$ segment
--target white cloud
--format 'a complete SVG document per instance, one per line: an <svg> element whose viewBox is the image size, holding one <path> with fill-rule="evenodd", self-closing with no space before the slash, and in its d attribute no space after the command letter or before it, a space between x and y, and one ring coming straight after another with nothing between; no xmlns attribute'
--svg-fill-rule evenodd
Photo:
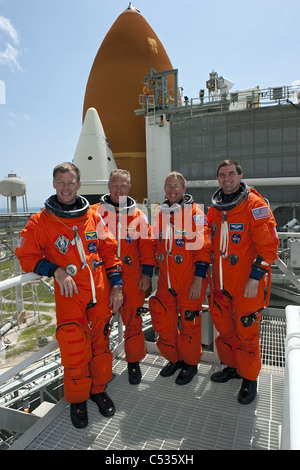
<svg viewBox="0 0 300 470"><path fill-rule="evenodd" d="M9 19L2 16L0 16L0 32L4 33L4 34L9 36L10 42L3 43L0 35L0 64L9 66L13 69L18 71L22 69L21 68L18 58L20 52L17 46L19 46L19 40L17 31L11 23Z"/></svg>
<svg viewBox="0 0 300 470"><path fill-rule="evenodd" d="M14 44L18 45L19 43L18 33L17 32L13 25L11 23L9 19L2 16L0 16L0 30L8 34L14 43Z"/></svg>
<svg viewBox="0 0 300 470"><path fill-rule="evenodd" d="M29 115L28 114L20 115L16 114L12 112L9 112L7 115L6 119L5 124L7 124L14 127L19 125L21 124L22 125L27 122L30 122L31 119Z"/></svg>
<svg viewBox="0 0 300 470"><path fill-rule="evenodd" d="M0 64L4 65L8 65L17 70L21 70L21 67L18 60L18 56L20 55L20 52L14 47L8 43L6 45L6 49L2 51L0 49Z"/></svg>

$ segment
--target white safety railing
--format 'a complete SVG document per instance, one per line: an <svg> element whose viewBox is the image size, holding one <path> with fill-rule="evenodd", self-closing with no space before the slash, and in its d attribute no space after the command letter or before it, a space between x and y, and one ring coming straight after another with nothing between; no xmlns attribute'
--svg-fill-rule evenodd
<svg viewBox="0 0 300 470"><path fill-rule="evenodd" d="M58 346L57 340L53 341L21 362L5 372L0 376L0 386L2 385L15 376L39 360L47 354L56 349ZM0 282L0 292L7 289L13 288L20 285L30 282L37 281L42 279L42 277L34 273L26 273L15 277L4 280Z"/></svg>
<svg viewBox="0 0 300 470"><path fill-rule="evenodd" d="M286 306L287 332L285 346L285 370L284 393L283 418L281 436L281 450L300 450L300 306Z"/></svg>
<svg viewBox="0 0 300 470"><path fill-rule="evenodd" d="M30 282L42 279L42 277L34 273L26 273L15 277L9 278L0 282L0 291L1 291L18 286L27 282Z"/></svg>
<svg viewBox="0 0 300 470"><path fill-rule="evenodd" d="M0 375L0 386L26 369L33 364L41 359L46 355L58 348L58 343L56 339L45 346L15 366ZM30 282L42 280L42 276L37 275L33 273L26 273L15 277L9 278L3 281L0 281L0 292L7 289ZM116 328L112 334L111 339L115 340L115 336L117 336L117 343L113 348L113 357L115 357L124 349L123 328L122 316L118 314L116 317ZM219 362L214 340L217 334L214 328L212 332L213 337L212 341L213 347L213 351L203 351L202 359L211 362ZM146 341L146 349L147 353L159 353L156 342ZM203 322L203 328L206 332L207 340L209 337L210 323L205 316ZM144 306L148 306L149 297L145 301Z"/></svg>
<svg viewBox="0 0 300 470"><path fill-rule="evenodd" d="M59 345L56 339L40 349L21 362L0 375L0 386L4 384L9 380L13 378L32 365L40 360L46 355L57 349ZM30 282L42 280L42 277L34 273L26 273L1 281L0 282L0 292ZM114 358L118 353L124 347L123 342L123 326L121 316L117 314L117 329L113 336L117 334L118 344L113 351ZM146 343L150 345L149 349L154 348L157 346Z"/></svg>
<svg viewBox="0 0 300 470"><path fill-rule="evenodd" d="M300 306L288 306L286 309L287 327L286 346L286 358L283 412L280 448L283 450L300 450L300 366ZM0 375L0 386L4 384L9 380L15 377L30 366L58 347L57 341L55 340L26 359L17 365ZM41 277L33 273L28 273L12 278L0 282L0 291L20 285L29 282L41 280ZM118 327L118 336L122 338L122 324L119 318ZM122 346L121 341L115 350ZM156 347L154 342L152 348ZM209 354L214 356L214 352Z"/></svg>

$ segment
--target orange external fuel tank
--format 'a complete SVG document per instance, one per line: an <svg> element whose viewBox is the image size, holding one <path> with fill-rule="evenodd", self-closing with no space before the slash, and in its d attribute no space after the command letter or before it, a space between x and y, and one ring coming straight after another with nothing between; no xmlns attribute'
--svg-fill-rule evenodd
<svg viewBox="0 0 300 470"><path fill-rule="evenodd" d="M139 97L143 92L145 75L151 74L151 67L160 72L173 69L172 65L162 44L155 33L137 9L130 4L129 7L119 16L105 37L98 51L90 73L86 89L83 111L83 120L88 109L92 107L96 108L102 123L106 135L109 141L117 167L126 169L131 172L132 189L130 195L140 203L147 195L146 143L145 132L145 116L136 116L134 110L140 109Z"/></svg>

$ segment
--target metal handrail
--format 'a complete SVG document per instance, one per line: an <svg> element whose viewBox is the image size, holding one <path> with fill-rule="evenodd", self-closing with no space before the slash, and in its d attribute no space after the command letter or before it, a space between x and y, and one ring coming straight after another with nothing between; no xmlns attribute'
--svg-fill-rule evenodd
<svg viewBox="0 0 300 470"><path fill-rule="evenodd" d="M299 430L300 414L300 374L298 373L300 358L300 307L290 306L286 308L286 312L288 323L288 327L286 343L286 364L285 391L285 395L283 411L283 421L281 437L281 449L300 449L300 434ZM52 342L0 376L0 386L4 384L9 380L13 378L33 364L58 347L57 341ZM28 273L0 282L0 291L23 283L42 279L41 277L32 273ZM29 427L31 423L27 423Z"/></svg>
<svg viewBox="0 0 300 470"><path fill-rule="evenodd" d="M0 386L6 383L6 382L30 367L33 364L39 361L46 355L50 353L59 347L57 340L56 339L37 351L21 362L5 372L0 375ZM18 276L9 278L0 282L0 292L7 289L11 288L30 282L42 280L43 277L38 275L34 273L26 273ZM122 329L123 327L120 314L118 315L118 332L117 330L118 338L118 347L113 351L114 355L119 351L120 347L123 347L122 336Z"/></svg>
<svg viewBox="0 0 300 470"><path fill-rule="evenodd" d="M40 360L46 355L58 348L58 344L57 340L55 340L48 344L19 363L0 375L0 387L4 384L9 380L13 378L28 368L33 364Z"/></svg>
<svg viewBox="0 0 300 470"><path fill-rule="evenodd" d="M12 288L25 283L43 279L42 278L42 276L40 276L34 273L26 273L15 277L9 278L0 282L0 292L7 289Z"/></svg>
<svg viewBox="0 0 300 470"><path fill-rule="evenodd" d="M300 306L293 306L291 305L286 307L287 333L285 344L285 369L284 392L283 415L281 438L281 450L300 450L300 375L299 371L300 357Z"/></svg>
<svg viewBox="0 0 300 470"><path fill-rule="evenodd" d="M213 107L218 108L219 106L221 111L228 111L228 105L236 103L235 102L238 96L241 101L247 101L247 106L254 108L266 106L271 106L281 104L290 104L299 109L299 100L300 88L298 85L287 86L271 87L264 89L255 88L246 90L229 91L225 94L217 94L212 98L209 94L202 97L197 97L191 98L184 102L179 104L179 108L189 110L192 116L195 109L204 109ZM147 115L149 110L147 106L148 100L148 96L141 94L139 96L139 103L142 109ZM154 94L150 96L154 101ZM140 109L134 112L139 113ZM164 111L168 110L168 106L165 110ZM163 108L159 111L162 112ZM153 110L151 107L151 113Z"/></svg>
<svg viewBox="0 0 300 470"><path fill-rule="evenodd" d="M56 340L53 341L33 354L1 375L0 376L0 386L21 372L25 370L34 363L39 360L47 354L55 350L59 346ZM35 273L26 273L15 277L9 278L0 282L0 292L7 289L11 288L30 282L40 280L43 278Z"/></svg>
<svg viewBox="0 0 300 470"><path fill-rule="evenodd" d="M1 375L0 376L0 386L16 376L41 359L46 355L50 353L59 347L57 340L53 341L30 356ZM0 281L0 292L6 289L12 288L27 282L42 280L42 276L32 273L26 273L15 277L9 278L3 281ZM124 348L123 329L123 324L121 315L117 314L116 319L117 328L115 333L117 334L118 342L117 346L112 350L114 357L118 355L120 351ZM157 345L154 343L146 341L146 349L148 353L158 353ZM218 360L216 349L214 348L212 352L203 353L203 358L207 354L212 362L217 362ZM149 298L146 298L144 305L148 306ZM216 334L215 329L213 334Z"/></svg>

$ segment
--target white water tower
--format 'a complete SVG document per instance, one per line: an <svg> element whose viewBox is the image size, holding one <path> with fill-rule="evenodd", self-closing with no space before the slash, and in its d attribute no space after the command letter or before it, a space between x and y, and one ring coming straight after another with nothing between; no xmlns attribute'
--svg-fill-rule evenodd
<svg viewBox="0 0 300 470"><path fill-rule="evenodd" d="M20 178L12 171L4 178L0 182L0 194L7 198L7 209L8 213L17 213L17 197L22 197L23 207L23 212L28 212L27 200L26 193L26 183Z"/></svg>

